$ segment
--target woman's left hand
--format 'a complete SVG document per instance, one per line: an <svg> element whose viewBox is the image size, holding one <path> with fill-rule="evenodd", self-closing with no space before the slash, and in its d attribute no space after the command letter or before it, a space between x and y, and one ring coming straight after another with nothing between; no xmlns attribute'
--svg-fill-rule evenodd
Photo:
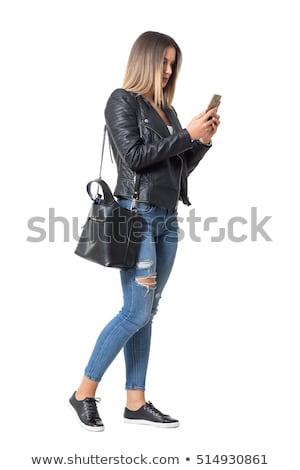
<svg viewBox="0 0 300 470"><path fill-rule="evenodd" d="M216 111L211 118L206 121L205 128L205 136L204 136L198 140L204 144L209 144L212 138L216 133L219 125L220 123L220 117L217 113L217 111Z"/></svg>

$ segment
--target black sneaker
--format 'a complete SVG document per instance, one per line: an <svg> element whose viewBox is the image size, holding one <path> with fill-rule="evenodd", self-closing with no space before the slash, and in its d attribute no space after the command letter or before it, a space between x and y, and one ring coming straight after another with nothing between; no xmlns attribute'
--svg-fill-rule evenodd
<svg viewBox="0 0 300 470"><path fill-rule="evenodd" d="M170 428L179 427L179 421L170 417L170 416L164 414L155 408L151 402L148 402L136 411L132 411L125 407L124 416L124 422L129 423L138 424L142 424L160 427Z"/></svg>
<svg viewBox="0 0 300 470"><path fill-rule="evenodd" d="M88 397L82 400L77 400L75 396L76 391L69 400L69 403L72 409L76 413L77 419L78 417L80 423L85 429L90 431L99 432L104 430L104 426L100 417L98 413L97 404L100 400L99 398L90 398Z"/></svg>

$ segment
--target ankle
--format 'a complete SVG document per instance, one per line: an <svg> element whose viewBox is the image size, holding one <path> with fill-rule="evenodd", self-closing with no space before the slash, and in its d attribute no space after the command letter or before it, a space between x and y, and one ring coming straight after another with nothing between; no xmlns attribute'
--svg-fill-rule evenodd
<svg viewBox="0 0 300 470"><path fill-rule="evenodd" d="M86 398L95 398L96 393L99 382L93 381L84 376L75 394L76 401L77 400L83 400Z"/></svg>
<svg viewBox="0 0 300 470"><path fill-rule="evenodd" d="M75 395L76 400L81 401L85 399L86 398L95 398L95 396L90 394L88 395L85 393L78 391L77 392L76 390Z"/></svg>
<svg viewBox="0 0 300 470"><path fill-rule="evenodd" d="M131 401L127 400L126 407L128 409L132 411L136 411L141 408L141 407L145 405L146 401L144 400L139 400Z"/></svg>
<svg viewBox="0 0 300 470"><path fill-rule="evenodd" d="M134 411L138 410L139 409L146 403L145 396L145 391L143 390L135 390L127 389L127 395L126 399L127 401L126 406L129 410Z"/></svg>

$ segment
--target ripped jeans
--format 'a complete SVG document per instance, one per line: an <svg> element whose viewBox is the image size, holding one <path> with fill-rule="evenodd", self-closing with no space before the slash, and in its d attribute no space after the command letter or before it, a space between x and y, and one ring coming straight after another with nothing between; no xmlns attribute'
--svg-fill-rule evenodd
<svg viewBox="0 0 300 470"><path fill-rule="evenodd" d="M152 322L153 317L156 312L161 295L172 269L176 253L178 238L177 210L162 209L142 202L136 202L137 211L143 216L145 224L143 238L135 268L120 270L124 304L121 310L104 328L99 336L85 371L85 376L91 380L99 382L107 369L119 352L123 347L126 367L126 382L125 389L130 390L145 390L145 383L150 349ZM129 208L132 201L120 198L119 203L122 207Z"/></svg>

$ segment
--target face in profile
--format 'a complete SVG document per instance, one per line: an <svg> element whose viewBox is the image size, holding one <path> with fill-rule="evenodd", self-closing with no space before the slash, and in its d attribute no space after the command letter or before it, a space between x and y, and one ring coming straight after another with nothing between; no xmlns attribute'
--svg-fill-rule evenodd
<svg viewBox="0 0 300 470"><path fill-rule="evenodd" d="M174 65L176 60L176 51L174 47L168 47L165 54L164 58L163 67L163 71L162 84L163 88L166 86L172 74Z"/></svg>

